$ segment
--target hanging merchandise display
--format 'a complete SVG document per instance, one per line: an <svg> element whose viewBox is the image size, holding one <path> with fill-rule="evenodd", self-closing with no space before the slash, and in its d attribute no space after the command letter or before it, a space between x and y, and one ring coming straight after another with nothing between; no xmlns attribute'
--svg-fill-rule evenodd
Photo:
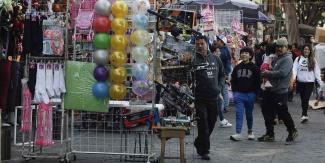
<svg viewBox="0 0 325 163"><path fill-rule="evenodd" d="M53 78L53 89L55 94L54 97L62 97L60 96L64 93L66 93L65 81L64 74L64 65L59 63L54 63L53 66L54 71Z"/></svg>
<svg viewBox="0 0 325 163"><path fill-rule="evenodd" d="M43 20L43 55L49 55L62 56L64 51L64 41L63 36L64 28L62 21L56 18L51 18L51 17L46 20Z"/></svg>
<svg viewBox="0 0 325 163"><path fill-rule="evenodd" d="M99 91L108 91L108 87L107 83L96 86L94 93L93 90L95 83L101 83L96 81L93 76L93 72L96 66L96 65L92 63L73 61L67 61L65 66L66 78L66 85L67 93L65 93L64 97L65 109L74 110L79 110L95 112L108 112L108 98L102 98L103 96L107 97L108 93L104 92L97 92L96 90L104 88L104 89ZM96 99L98 94L101 100Z"/></svg>
<svg viewBox="0 0 325 163"><path fill-rule="evenodd" d="M214 21L214 6L209 4L206 4L201 10L201 14L203 18L203 26L204 32L213 31L214 29L215 24Z"/></svg>
<svg viewBox="0 0 325 163"><path fill-rule="evenodd" d="M40 19L36 14L32 15L32 13L26 13L24 25L23 44L22 42L23 50L23 55L30 54L33 56L39 56L42 54L43 50L43 42L42 21L44 20ZM50 47L50 44L48 44L48 47Z"/></svg>
<svg viewBox="0 0 325 163"><path fill-rule="evenodd" d="M53 139L53 124L52 119L52 105L43 103L40 103L37 112L37 127L35 137L35 143L36 145L41 147L53 145L54 144Z"/></svg>
<svg viewBox="0 0 325 163"><path fill-rule="evenodd" d="M95 32L97 32L94 39L93 43L96 50L93 57L95 62L97 65L93 72L93 75L97 82L93 84L92 88L92 92L95 97L99 100L103 100L108 97L109 93L109 84L107 83L108 73L106 66L108 62L108 50L109 46L111 43L111 38L108 34L111 24L110 26L110 21L108 17L110 15L111 7L110 9L111 6L109 2L105 0L98 0L95 4L95 11L99 16L94 20L93 25ZM116 41L115 38L114 41Z"/></svg>
<svg viewBox="0 0 325 163"><path fill-rule="evenodd" d="M136 30L131 34L130 38L131 42L135 45L132 49L131 52L131 57L135 62L137 62L132 65L132 75L135 79L132 84L132 89L133 93L140 97L144 96L145 95L150 91L150 87L148 81L149 70L149 66L147 64L149 56L149 51L146 45L150 42L151 38L146 28L147 28L149 23L148 18L144 13L147 11L149 2L148 0L138 0L133 2L133 8L132 6L133 13L132 22L133 26Z"/></svg>
<svg viewBox="0 0 325 163"><path fill-rule="evenodd" d="M0 109L5 109L7 105L8 89L9 89L11 74L11 68L12 62L8 60L2 59L0 59L0 74L2 79L0 81L0 94L1 98L0 99Z"/></svg>
<svg viewBox="0 0 325 163"><path fill-rule="evenodd" d="M51 101L49 100L56 98L60 98L62 94L66 92L64 74L64 69L62 64L58 63L50 63L52 62L44 63L41 62L37 63L29 63L30 65L29 64L30 69L36 69L32 66L37 66L36 74L32 74L28 75L31 77L28 82L29 88L35 88L32 90L35 90L34 94L34 98L35 102L39 103L43 102L43 103L47 104ZM36 78L35 78L31 76L36 76Z"/></svg>
<svg viewBox="0 0 325 163"><path fill-rule="evenodd" d="M116 1L112 4L112 16L113 14L114 18L112 21L112 30L114 33L114 35L112 35L111 45L112 49L112 56L110 57L111 65L112 66L110 70L110 80L112 83L109 92L111 98L117 100L121 100L125 97L126 93L126 88L122 83L126 80L127 76L127 72L124 66L126 59L125 51L128 44L128 39L125 35L126 29L127 31L128 25L127 21L125 18L128 13L128 6L124 1L120 0Z"/></svg>
<svg viewBox="0 0 325 163"><path fill-rule="evenodd" d="M27 84L27 80L24 85L24 82L23 85L23 110L21 118L22 122L21 123L21 127L20 131L25 133L30 131L32 126L31 125L32 112L31 103L31 94L29 90Z"/></svg>

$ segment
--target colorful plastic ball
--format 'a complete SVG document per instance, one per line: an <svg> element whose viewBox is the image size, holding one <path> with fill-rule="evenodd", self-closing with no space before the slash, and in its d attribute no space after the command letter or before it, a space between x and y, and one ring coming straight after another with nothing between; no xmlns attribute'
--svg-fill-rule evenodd
<svg viewBox="0 0 325 163"><path fill-rule="evenodd" d="M126 80L127 75L127 71L126 71L125 67L116 67L118 68L114 68L110 70L110 78L112 82L116 84L121 83Z"/></svg>
<svg viewBox="0 0 325 163"><path fill-rule="evenodd" d="M110 62L113 67L119 67L124 65L126 61L127 57L126 54L121 51L116 51L112 52L109 58L110 58Z"/></svg>
<svg viewBox="0 0 325 163"><path fill-rule="evenodd" d="M135 78L137 80L146 80L149 72L149 68L147 64L143 63L136 63L132 65L132 74Z"/></svg>
<svg viewBox="0 0 325 163"><path fill-rule="evenodd" d="M131 58L138 63L143 63L147 61L149 57L149 52L147 48L143 46L137 46L133 48L132 47L131 54Z"/></svg>
<svg viewBox="0 0 325 163"><path fill-rule="evenodd" d="M132 43L139 46L143 46L149 43L150 42L150 38L149 33L145 30L137 30L131 34L130 38Z"/></svg>
<svg viewBox="0 0 325 163"><path fill-rule="evenodd" d="M134 0L132 6L132 10L134 14L141 13L146 13L149 8L150 10L150 4L149 0Z"/></svg>
<svg viewBox="0 0 325 163"><path fill-rule="evenodd" d="M118 18L116 18L112 20L112 31L116 34L125 34L126 31L128 27L128 23L126 19Z"/></svg>
<svg viewBox="0 0 325 163"><path fill-rule="evenodd" d="M149 22L148 17L144 14L141 13L137 14L133 16L132 17L132 22L133 26L137 29L146 29L148 26Z"/></svg>
<svg viewBox="0 0 325 163"><path fill-rule="evenodd" d="M93 27L95 32L100 33L105 33L109 31L111 27L111 23L107 16L98 16L98 18L97 16L93 22Z"/></svg>
<svg viewBox="0 0 325 163"><path fill-rule="evenodd" d="M115 18L124 18L128 13L128 7L127 3L126 3L123 1L120 0L116 1L116 2L112 4L112 13Z"/></svg>
<svg viewBox="0 0 325 163"><path fill-rule="evenodd" d="M108 84L105 82L98 82L94 84L92 88L92 92L94 96L98 99L103 99L107 97L108 97L109 89Z"/></svg>
<svg viewBox="0 0 325 163"><path fill-rule="evenodd" d="M117 100L121 100L125 97L126 93L126 87L124 85L118 84L114 84L110 87L109 91L110 97L113 99Z"/></svg>
<svg viewBox="0 0 325 163"><path fill-rule="evenodd" d="M141 96L145 95L146 94L150 91L150 87L147 81L145 80L136 80L138 81L133 81L132 84L132 90L136 95Z"/></svg>
<svg viewBox="0 0 325 163"><path fill-rule="evenodd" d="M93 73L94 77L97 81L101 81L102 82L107 80L108 75L108 71L105 66L98 66L94 69Z"/></svg>
<svg viewBox="0 0 325 163"><path fill-rule="evenodd" d="M103 65L107 64L108 55L108 51L103 49L100 49L95 51L93 56L94 62L98 65Z"/></svg>
<svg viewBox="0 0 325 163"><path fill-rule="evenodd" d="M110 36L108 34L104 33L97 33L95 36L94 41L93 39L93 44L96 49L107 49L109 47L110 41Z"/></svg>
<svg viewBox="0 0 325 163"><path fill-rule="evenodd" d="M128 43L128 38L124 35L113 35L111 38L111 46L113 50L124 50L126 47Z"/></svg>
<svg viewBox="0 0 325 163"><path fill-rule="evenodd" d="M109 1L107 0L98 0L95 4L94 8L96 13L96 14L104 16L109 16L111 12L111 5Z"/></svg>

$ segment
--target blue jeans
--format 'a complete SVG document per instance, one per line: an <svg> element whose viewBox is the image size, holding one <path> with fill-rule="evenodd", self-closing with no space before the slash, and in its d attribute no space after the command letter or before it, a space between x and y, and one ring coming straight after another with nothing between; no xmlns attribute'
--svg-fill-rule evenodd
<svg viewBox="0 0 325 163"><path fill-rule="evenodd" d="M229 85L226 83L225 83L222 91L223 101L222 109L220 110L224 111L228 109L229 104L229 100L228 93Z"/></svg>
<svg viewBox="0 0 325 163"><path fill-rule="evenodd" d="M234 99L236 111L236 133L240 134L241 132L242 127L243 123L243 116L244 112L246 113L246 117L248 130L251 130L253 125L253 111L256 94L254 93L248 93L234 92Z"/></svg>

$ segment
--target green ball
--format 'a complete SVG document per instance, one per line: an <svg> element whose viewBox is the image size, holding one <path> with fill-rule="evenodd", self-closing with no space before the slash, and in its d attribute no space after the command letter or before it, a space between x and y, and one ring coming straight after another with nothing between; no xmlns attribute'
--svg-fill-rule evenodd
<svg viewBox="0 0 325 163"><path fill-rule="evenodd" d="M111 38L110 37L108 34L104 33L97 33L95 36L94 41L93 39L93 44L96 49L107 49L109 47Z"/></svg>

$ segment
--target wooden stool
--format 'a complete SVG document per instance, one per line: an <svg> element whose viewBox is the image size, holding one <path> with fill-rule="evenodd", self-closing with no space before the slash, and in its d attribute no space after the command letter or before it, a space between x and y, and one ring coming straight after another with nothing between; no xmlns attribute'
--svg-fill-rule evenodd
<svg viewBox="0 0 325 163"><path fill-rule="evenodd" d="M162 127L160 128L161 146L160 163L164 163L164 159L175 159L179 158L181 163L186 163L184 152L184 139L186 131L186 128L178 127ZM171 138L179 138L180 152L180 157L165 157L165 148L167 140Z"/></svg>

